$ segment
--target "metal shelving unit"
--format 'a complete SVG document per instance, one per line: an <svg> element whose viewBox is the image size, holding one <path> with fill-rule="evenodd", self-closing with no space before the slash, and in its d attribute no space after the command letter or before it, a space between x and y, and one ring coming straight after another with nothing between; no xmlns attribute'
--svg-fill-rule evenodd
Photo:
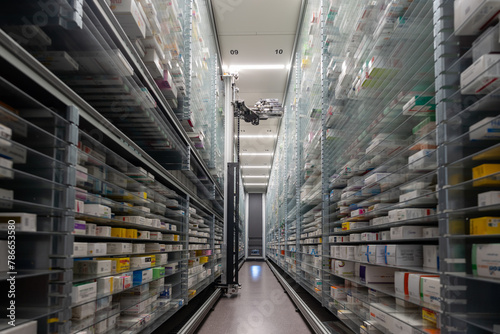
<svg viewBox="0 0 500 334"><path fill-rule="evenodd" d="M32 295L16 294L16 315L19 320L16 325L34 320L39 333L92 331L135 332L150 333L173 315L197 293L189 295L194 288L189 285L189 237L189 207L195 207L201 214L210 235L209 250L213 253L217 243L222 244L222 234L215 234L215 225L222 229L222 197L220 181L211 175L222 163L213 158L215 145L209 144L209 158L196 148L174 112L180 103L170 95L175 84L181 95L187 78L202 77L210 97L203 118L216 122L216 91L217 63L213 57L205 57L207 66L195 67L184 73L179 70L185 50L193 49L196 57L205 51L203 44L194 45L190 37L196 30L183 28L179 17L192 17L193 11L183 12L190 5L199 17L209 15L203 9L205 2L183 1L181 6L160 1L132 2L144 15L138 32L125 23L127 14L101 0L80 1L59 1L53 9L60 11L58 15L48 15L40 4L26 1L18 2L0 15L1 113L1 124L12 129L12 137L3 134L0 147L2 159L11 161L2 162L2 189L8 189L1 200L1 212L23 212L37 214L36 231L17 231L16 248L18 261L16 265L18 291L28 291L30 286L46 286ZM89 259L122 258L133 259L137 256L149 258L153 265L141 267L132 261L131 266L100 274L80 274L80 261ZM112 243L129 244L133 252L72 255L80 245L108 245ZM96 283L99 292L84 300L75 300L74 287ZM122 289L101 291L101 284L110 276L122 276L127 285ZM214 281L216 261L214 254L207 265L212 274L195 286L198 293ZM150 269L161 276L148 281L135 282L135 276ZM205 42L213 49L212 27L200 27ZM100 205L99 210L109 210L107 214L83 211L85 205ZM48 20L27 24L20 19L46 15ZM7 289L9 273L2 268L0 279ZM126 302L131 292L141 294L134 304ZM114 235L95 234L95 229L110 231L112 226ZM145 240L138 236L151 233L161 238ZM206 98L191 92L191 96L205 105ZM117 234L119 229L132 233L126 237ZM155 262L163 254L168 255L168 261ZM2 322L0 330L10 328L9 324ZM8 231L4 231L1 240L8 240ZM90 232L80 229L86 225ZM212 131L211 124L204 131Z"/></svg>
<svg viewBox="0 0 500 334"><path fill-rule="evenodd" d="M276 153L274 166L285 166L297 179L274 171L268 192L267 235L268 257L283 269L355 332L395 332L491 333L497 330L498 309L495 305L497 279L494 272L481 272L473 264L482 261L482 266L497 260L477 252L496 249L498 236L495 232L472 232L473 219L497 216L498 203L488 198L480 202L479 195L496 189L497 169L480 173L476 167L499 162L498 143L491 134L498 119L496 74L498 58L494 51L498 44L497 4L489 4L492 13L486 11L482 1L358 1L324 0L307 3L298 51L292 72L297 76L296 85L287 93L298 110L286 109L278 141L284 142L284 156ZM413 298L395 291L393 284L379 285L359 278L358 267L396 270L438 276L433 286L439 292L431 296ZM422 261L433 260L422 266L418 256L412 265L391 265L384 259L377 261L373 249L383 245L406 247L413 244L423 245ZM468 74L481 56L493 52L492 61L473 74L478 76L489 71L489 81L467 83L464 73ZM431 233L423 238L390 238L390 232L414 225ZM316 158L304 142L304 134L314 139L319 129L320 168L304 164ZM319 202L304 192L307 182L305 172L321 179ZM464 35L458 14L462 10L462 17L477 19L483 23L472 32ZM320 239L303 244L316 227L311 210L321 211ZM280 212L276 194L282 183L288 200ZM322 118L316 129L311 113L315 108ZM312 278L321 285L321 295L311 286ZM311 72L322 81L316 84L307 80ZM321 265L310 262L320 254ZM313 246L313 254L306 250L300 246ZM350 267L347 273L334 265ZM412 211L417 215L398 216ZM316 50L308 59L308 50ZM355 253L339 255L339 251Z"/></svg>

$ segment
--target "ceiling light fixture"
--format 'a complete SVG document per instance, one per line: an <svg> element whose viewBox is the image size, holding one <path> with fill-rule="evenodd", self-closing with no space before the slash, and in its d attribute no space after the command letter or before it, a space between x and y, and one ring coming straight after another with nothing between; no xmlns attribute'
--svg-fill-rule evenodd
<svg viewBox="0 0 500 334"><path fill-rule="evenodd" d="M241 166L241 168L256 169L269 169L272 167L270 166Z"/></svg>
<svg viewBox="0 0 500 334"><path fill-rule="evenodd" d="M274 154L269 152L263 153L256 153L242 152L244 153L240 153L240 155L245 156L271 156Z"/></svg>
<svg viewBox="0 0 500 334"><path fill-rule="evenodd" d="M244 183L245 186L267 186L267 183Z"/></svg>
<svg viewBox="0 0 500 334"><path fill-rule="evenodd" d="M260 176L256 175L242 175L242 178L269 178L269 175L264 175Z"/></svg>
<svg viewBox="0 0 500 334"><path fill-rule="evenodd" d="M276 138L277 136L276 134L272 135L252 135L244 134L240 134L240 138ZM237 135L234 136L237 137Z"/></svg>
<svg viewBox="0 0 500 334"><path fill-rule="evenodd" d="M250 70L264 70L281 69L285 69L287 65L280 64L276 64L256 65L247 64L243 65L231 65L228 67L229 71Z"/></svg>

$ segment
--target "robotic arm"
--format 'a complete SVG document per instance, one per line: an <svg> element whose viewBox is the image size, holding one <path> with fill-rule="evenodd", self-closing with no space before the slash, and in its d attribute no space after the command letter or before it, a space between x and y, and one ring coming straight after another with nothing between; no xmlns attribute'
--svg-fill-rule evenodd
<svg viewBox="0 0 500 334"><path fill-rule="evenodd" d="M252 110L248 108L242 100L236 100L233 104L233 105L235 109L235 116L243 116L244 121L253 125L259 125L259 116Z"/></svg>

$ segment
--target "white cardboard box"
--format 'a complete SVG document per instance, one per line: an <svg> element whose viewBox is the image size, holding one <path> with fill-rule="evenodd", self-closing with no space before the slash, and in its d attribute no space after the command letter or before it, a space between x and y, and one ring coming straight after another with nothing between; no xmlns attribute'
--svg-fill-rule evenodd
<svg viewBox="0 0 500 334"><path fill-rule="evenodd" d="M423 301L434 305L439 306L441 305L441 297L440 292L441 286L439 277L422 277L420 286L421 290L421 296Z"/></svg>
<svg viewBox="0 0 500 334"><path fill-rule="evenodd" d="M422 235L423 238L434 238L439 237L439 228L435 227L426 227L428 228L423 228Z"/></svg>
<svg viewBox="0 0 500 334"><path fill-rule="evenodd" d="M399 266L422 266L423 260L423 256L422 245L413 245L400 244L396 245L387 245L385 254L386 260L386 264L390 265Z"/></svg>
<svg viewBox="0 0 500 334"><path fill-rule="evenodd" d="M72 302L73 304L92 300L96 298L97 294L97 285L96 281L91 283L86 283L77 285L73 285L72 292Z"/></svg>
<svg viewBox="0 0 500 334"><path fill-rule="evenodd" d="M391 227L390 232L390 240L405 239L413 239L420 238L422 237L423 227L421 226L400 226L396 227Z"/></svg>
<svg viewBox="0 0 500 334"><path fill-rule="evenodd" d="M108 254L125 254L132 253L133 251L132 243L109 243L108 242L107 247Z"/></svg>
<svg viewBox="0 0 500 334"><path fill-rule="evenodd" d="M110 276L106 277L102 277L97 279L97 293L100 295L104 295L113 292L113 288L114 278L113 276Z"/></svg>
<svg viewBox="0 0 500 334"><path fill-rule="evenodd" d="M146 244L133 244L133 253L139 254L140 253L145 253L146 251Z"/></svg>
<svg viewBox="0 0 500 334"><path fill-rule="evenodd" d="M358 258L360 262L369 263L369 246L367 245L359 245L358 248Z"/></svg>
<svg viewBox="0 0 500 334"><path fill-rule="evenodd" d="M493 117L487 117L469 127L469 138L471 141L480 140L500 140L500 120L496 119Z"/></svg>
<svg viewBox="0 0 500 334"><path fill-rule="evenodd" d="M86 233L84 234L91 236L96 236L96 229L97 225L95 224L90 223L86 223Z"/></svg>
<svg viewBox="0 0 500 334"><path fill-rule="evenodd" d="M77 213L85 213L85 205L83 201L79 200L75 200L75 207L74 211Z"/></svg>
<svg viewBox="0 0 500 334"><path fill-rule="evenodd" d="M156 264L159 265L163 265L167 263L168 261L168 254L164 253L165 254L156 254Z"/></svg>
<svg viewBox="0 0 500 334"><path fill-rule="evenodd" d="M500 244L474 244L472 251L472 266L473 274L481 277L496 278L500 278Z"/></svg>
<svg viewBox="0 0 500 334"><path fill-rule="evenodd" d="M375 321L376 321L378 325L387 328L385 329L390 329L392 326L392 320L393 318L388 313L392 311L391 310L382 304L377 303L377 304L370 305L370 318ZM383 311L385 309L388 311Z"/></svg>
<svg viewBox="0 0 500 334"><path fill-rule="evenodd" d="M353 276L354 274L354 262L344 261L335 260L335 274L341 276Z"/></svg>
<svg viewBox="0 0 500 334"><path fill-rule="evenodd" d="M391 333L408 334L416 334L421 332L417 330L412 327L413 326L418 327L422 327L422 323L421 316L420 312L413 315L412 313L401 313L401 314L392 312L391 317L391 328L389 329Z"/></svg>
<svg viewBox="0 0 500 334"><path fill-rule="evenodd" d="M425 274L419 273L410 273L408 279L408 295L413 299L417 300L421 300L420 291L421 293L421 288L420 286L422 277L440 277L436 275Z"/></svg>
<svg viewBox="0 0 500 334"><path fill-rule="evenodd" d="M385 262L385 249L386 245L368 245L368 253L369 263L376 264L384 264Z"/></svg>
<svg viewBox="0 0 500 334"><path fill-rule="evenodd" d="M374 225L379 225L388 224L390 221L388 216L381 216L383 217L379 217L371 219L370 224L376 226Z"/></svg>
<svg viewBox="0 0 500 334"><path fill-rule="evenodd" d="M367 284L374 283L394 283L394 277L395 269L391 268L374 266L370 265L361 264L360 269L360 277L361 281Z"/></svg>
<svg viewBox="0 0 500 334"><path fill-rule="evenodd" d="M73 271L78 274L82 274L86 275L93 274L104 274L111 273L111 260L84 260L80 261L75 261Z"/></svg>
<svg viewBox="0 0 500 334"><path fill-rule="evenodd" d="M74 242L73 245L73 256L76 257L87 256L88 244L83 242Z"/></svg>
<svg viewBox="0 0 500 334"><path fill-rule="evenodd" d="M437 167L437 159L435 153L436 149L424 149L408 157L408 170L418 170L420 171L433 170Z"/></svg>
<svg viewBox="0 0 500 334"><path fill-rule="evenodd" d="M27 231L36 232L37 228L37 218L36 214L24 213L13 213L8 212L4 213L0 213L0 230L7 230L9 225L9 221L13 221L15 226L16 231Z"/></svg>
<svg viewBox="0 0 500 334"><path fill-rule="evenodd" d="M153 77L156 78L161 78L163 75L163 66L162 66L160 58L157 53L155 49L146 49L145 52L145 56L143 57L143 61Z"/></svg>
<svg viewBox="0 0 500 334"><path fill-rule="evenodd" d="M107 237L111 237L111 227L109 226L97 226L96 229L96 235L98 236Z"/></svg>
<svg viewBox="0 0 500 334"><path fill-rule="evenodd" d="M423 248L423 267L439 270L439 257L438 246L434 245L424 245Z"/></svg>
<svg viewBox="0 0 500 334"><path fill-rule="evenodd" d="M460 36L475 35L479 33L484 25L498 14L500 7L500 0L455 0L454 5L454 23L455 35Z"/></svg>
<svg viewBox="0 0 500 334"><path fill-rule="evenodd" d="M465 70L461 73L460 78L461 94L468 94L483 95L489 93L500 87L500 83L498 79L500 76L500 54L488 54L481 57Z"/></svg>
<svg viewBox="0 0 500 334"><path fill-rule="evenodd" d="M121 221L135 224L146 225L146 218L141 216L115 216L115 218L113 219L121 220Z"/></svg>
<svg viewBox="0 0 500 334"><path fill-rule="evenodd" d="M361 241L361 234L359 233L353 233L349 235L350 241L354 242L359 241Z"/></svg>
<svg viewBox="0 0 500 334"><path fill-rule="evenodd" d="M390 231L383 231L379 232L379 233L381 240L391 240L391 235Z"/></svg>
<svg viewBox="0 0 500 334"><path fill-rule="evenodd" d="M141 6L137 4L135 0L111 0L111 8L117 19L122 27L126 33L131 39L142 38L142 39L146 37L146 23L144 19L145 15L143 10Z"/></svg>
<svg viewBox="0 0 500 334"><path fill-rule="evenodd" d="M0 157L0 179L3 178L12 179L14 176L14 171L12 170L13 166L13 160Z"/></svg>
<svg viewBox="0 0 500 334"><path fill-rule="evenodd" d="M364 241L375 241L379 240L379 233L375 232L364 232L366 233L361 233L361 240Z"/></svg>
<svg viewBox="0 0 500 334"><path fill-rule="evenodd" d="M331 286L330 291L331 296L333 299L340 300L346 300L347 296L347 295L343 286Z"/></svg>
<svg viewBox="0 0 500 334"><path fill-rule="evenodd" d="M340 258L346 260L355 260L355 255L356 247L354 246L340 246Z"/></svg>
<svg viewBox="0 0 500 334"><path fill-rule="evenodd" d="M425 208L407 208L405 209L398 209L389 211L389 218L390 222L404 221L405 220L422 218L428 216L435 215L436 213L435 209Z"/></svg>
<svg viewBox="0 0 500 334"><path fill-rule="evenodd" d="M96 309L96 307L95 303L84 303L86 304L72 308L72 318L78 320L86 318L94 314Z"/></svg>
<svg viewBox="0 0 500 334"><path fill-rule="evenodd" d="M72 233L72 234L81 235L85 235L86 233L86 222L81 220L75 220L74 223L74 229Z"/></svg>
<svg viewBox="0 0 500 334"><path fill-rule="evenodd" d="M500 204L500 191L491 191L487 192L478 194L478 206L486 206Z"/></svg>
<svg viewBox="0 0 500 334"><path fill-rule="evenodd" d="M138 240L139 239L149 240L150 238L150 231L143 231L139 230L137 236Z"/></svg>
<svg viewBox="0 0 500 334"><path fill-rule="evenodd" d="M163 234L160 232L158 232L150 231L149 236L150 234L150 240L163 240Z"/></svg>
<svg viewBox="0 0 500 334"><path fill-rule="evenodd" d="M89 242L88 244L87 251L87 255L92 256L99 256L106 255L107 253L107 246L109 246L105 243L95 243Z"/></svg>
<svg viewBox="0 0 500 334"><path fill-rule="evenodd" d="M404 295L408 295L409 293L409 287L408 282L410 274L415 274L411 272L407 272L399 271L395 273L395 278L394 282L395 292L398 294Z"/></svg>
<svg viewBox="0 0 500 334"><path fill-rule="evenodd" d="M86 204L84 207L84 213L90 215L96 216L104 218L111 218L111 210L109 207L99 204Z"/></svg>
<svg viewBox="0 0 500 334"><path fill-rule="evenodd" d="M151 256L134 256L130 258L131 269L139 269L150 268L152 259Z"/></svg>

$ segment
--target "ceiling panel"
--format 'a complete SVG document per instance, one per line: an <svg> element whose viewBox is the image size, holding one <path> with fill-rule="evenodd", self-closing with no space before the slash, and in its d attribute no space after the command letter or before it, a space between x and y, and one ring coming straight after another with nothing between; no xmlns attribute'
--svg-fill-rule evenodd
<svg viewBox="0 0 500 334"><path fill-rule="evenodd" d="M239 72L240 78L236 83L236 85L239 89L241 93L259 93L260 98L269 98L268 93L271 92L276 92L280 89L284 89L286 83L287 75L286 70L255 70L245 74L243 70ZM278 99L282 99L284 91L280 91ZM254 103L249 104L249 106L253 106Z"/></svg>
<svg viewBox="0 0 500 334"><path fill-rule="evenodd" d="M242 166L250 165L254 166L261 165L271 165L272 161L272 156L240 156L240 161Z"/></svg>
<svg viewBox="0 0 500 334"><path fill-rule="evenodd" d="M293 33L286 35L263 35L241 36L220 36L219 40L223 65L256 65L271 64L286 65L290 62L295 35Z"/></svg>
<svg viewBox="0 0 500 334"><path fill-rule="evenodd" d="M254 0L250 1L246 0L212 0L217 29L219 35L232 34L249 34L284 33L295 34L300 8L301 0Z"/></svg>

